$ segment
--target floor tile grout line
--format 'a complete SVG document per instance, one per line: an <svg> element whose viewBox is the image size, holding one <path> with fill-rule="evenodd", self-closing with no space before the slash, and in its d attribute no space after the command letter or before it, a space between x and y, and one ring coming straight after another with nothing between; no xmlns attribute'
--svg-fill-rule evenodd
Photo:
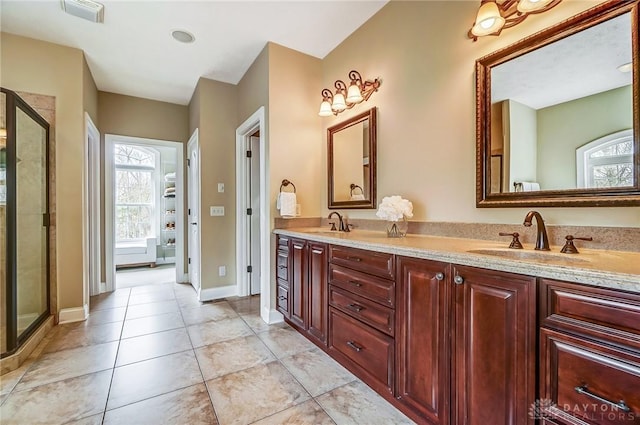
<svg viewBox="0 0 640 425"><path fill-rule="evenodd" d="M102 413L102 417L101 424L105 424L104 423L106 416L107 408L110 396L114 378L116 365L117 363L120 350L120 346L122 339L122 335L124 331L125 320L123 320L121 329L120 338L118 341L118 346L117 348L113 366L111 370L111 378L109 382L109 387L107 392L107 396L105 402L104 408ZM128 298L126 307L125 312L125 318L126 320L126 315L128 311L129 305L128 301L129 301L131 295L131 291L129 290Z"/></svg>
<svg viewBox="0 0 640 425"><path fill-rule="evenodd" d="M202 378L202 384L204 384L208 399L217 423L220 423L213 401L210 394L208 386L204 377L204 374L200 362L196 353L196 348L193 343L193 341L187 327L182 310L179 305L180 314L191 346L195 360ZM175 294L175 288L174 291Z"/></svg>

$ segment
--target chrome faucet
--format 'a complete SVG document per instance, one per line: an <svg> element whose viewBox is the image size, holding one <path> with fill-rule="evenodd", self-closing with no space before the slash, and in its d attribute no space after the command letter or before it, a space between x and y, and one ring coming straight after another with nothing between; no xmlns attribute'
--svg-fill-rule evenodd
<svg viewBox="0 0 640 425"><path fill-rule="evenodd" d="M539 250L548 251L550 250L548 238L546 230L543 219L540 213L536 211L529 211L526 216L523 223L525 227L532 227L532 220L535 216L537 228L537 235L536 239L535 250Z"/></svg>
<svg viewBox="0 0 640 425"><path fill-rule="evenodd" d="M337 216L339 220L339 226L338 231L350 232L350 225L346 224L343 218L337 211L334 211L329 214L328 219L331 219L333 215L337 215ZM335 225L335 223L332 223L332 227L331 230L336 230Z"/></svg>

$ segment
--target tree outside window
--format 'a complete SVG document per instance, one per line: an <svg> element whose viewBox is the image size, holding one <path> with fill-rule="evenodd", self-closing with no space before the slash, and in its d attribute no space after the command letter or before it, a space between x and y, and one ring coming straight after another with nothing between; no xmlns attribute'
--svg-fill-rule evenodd
<svg viewBox="0 0 640 425"><path fill-rule="evenodd" d="M632 130L625 130L601 138L584 145L576 150L577 162L577 188L603 188L633 186L633 151L634 147Z"/></svg>
<svg viewBox="0 0 640 425"><path fill-rule="evenodd" d="M138 146L115 144L114 149L115 175L115 215L116 241L126 242L146 239L153 236L153 226L155 214L155 179L157 156L152 150Z"/></svg>

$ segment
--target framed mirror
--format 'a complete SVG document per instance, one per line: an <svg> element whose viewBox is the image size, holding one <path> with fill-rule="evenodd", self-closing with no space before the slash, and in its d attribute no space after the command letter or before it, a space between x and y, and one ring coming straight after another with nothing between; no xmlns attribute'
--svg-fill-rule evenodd
<svg viewBox="0 0 640 425"><path fill-rule="evenodd" d="M376 121L377 109L374 107L367 111L338 124L328 128L328 209L372 209L377 207L376 192Z"/></svg>
<svg viewBox="0 0 640 425"><path fill-rule="evenodd" d="M625 206L640 205L640 93L639 33L640 29L639 0L606 2L476 61L477 105L477 156L476 207L585 206Z"/></svg>

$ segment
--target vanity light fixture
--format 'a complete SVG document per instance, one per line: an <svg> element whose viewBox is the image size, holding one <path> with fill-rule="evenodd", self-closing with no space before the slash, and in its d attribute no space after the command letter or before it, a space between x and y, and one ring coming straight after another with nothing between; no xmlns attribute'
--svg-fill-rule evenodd
<svg viewBox="0 0 640 425"><path fill-rule="evenodd" d="M480 37L491 35L499 35L503 29L512 27L520 23L525 20L527 16L544 12L558 5L563 0L481 0L481 4L474 23L468 33L468 37L475 41Z"/></svg>
<svg viewBox="0 0 640 425"><path fill-rule="evenodd" d="M631 72L632 68L632 62L630 62L621 65L617 67L617 70L623 73L627 73Z"/></svg>
<svg viewBox="0 0 640 425"><path fill-rule="evenodd" d="M377 91L381 84L381 79L363 81L361 75L356 70L351 70L348 75L351 81L348 88L342 80L335 81L335 94L328 89L323 89L321 93L323 98L320 108L319 116L323 116L337 115L341 112L369 99L373 92Z"/></svg>

